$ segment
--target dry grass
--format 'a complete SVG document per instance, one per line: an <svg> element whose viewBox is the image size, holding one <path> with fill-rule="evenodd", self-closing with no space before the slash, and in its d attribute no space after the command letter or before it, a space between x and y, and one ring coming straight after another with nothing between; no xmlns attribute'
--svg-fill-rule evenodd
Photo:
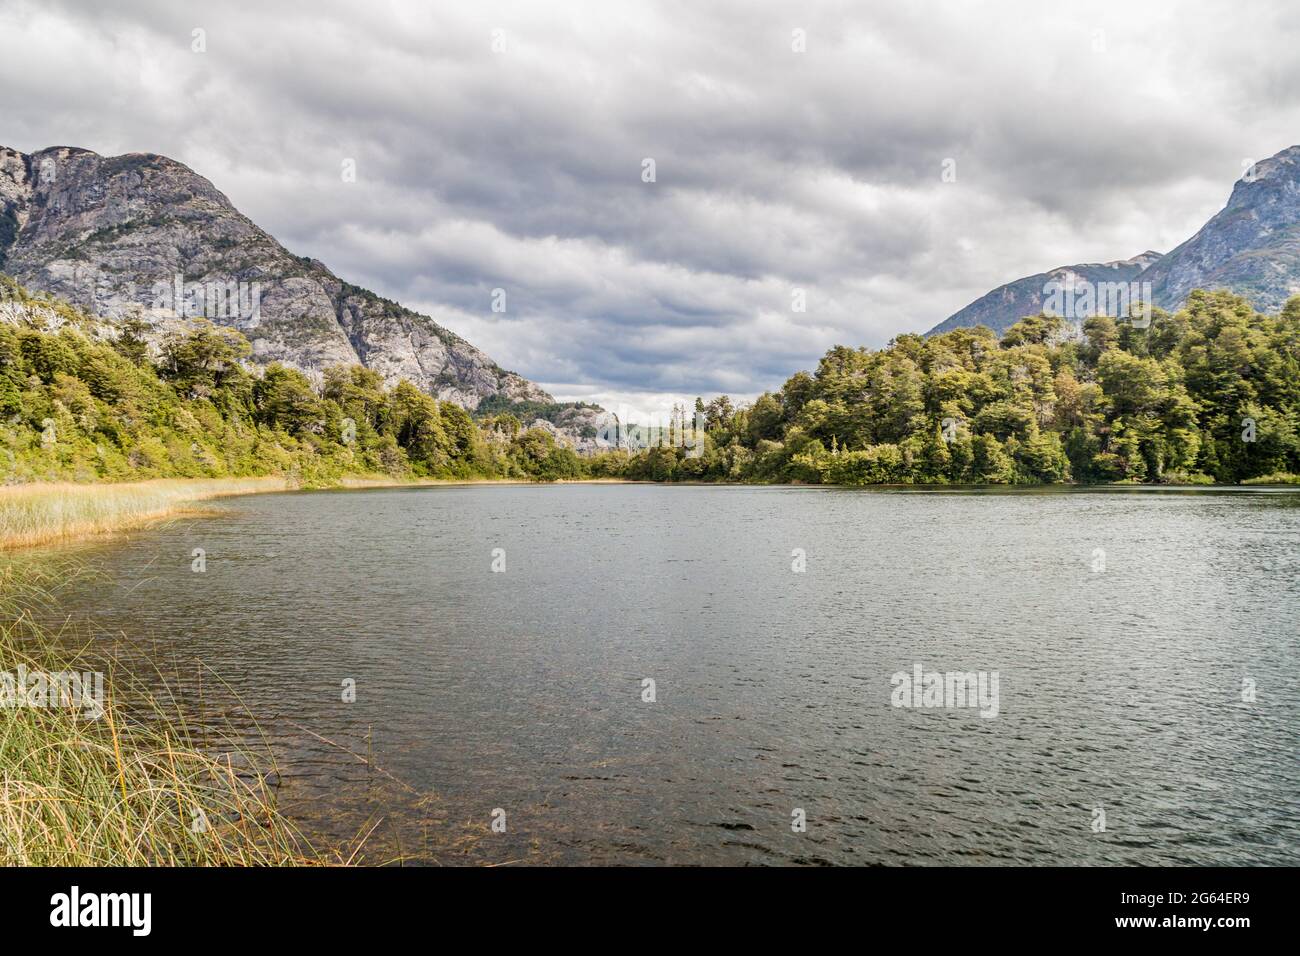
<svg viewBox="0 0 1300 956"><path fill-rule="evenodd" d="M281 477L227 479L163 480L108 484L46 483L0 487L0 549L35 546L136 528L190 510L195 502L224 496L286 490L292 486L289 480Z"/></svg>
<svg viewBox="0 0 1300 956"><path fill-rule="evenodd" d="M68 703L58 706L0 706L0 862L10 865L292 865L313 862L310 850L275 808L274 793L253 756L234 747L224 759L200 748L178 707L90 652L91 645L69 652L67 634L55 640L32 623L31 609L42 600L53 579L13 566L0 567L0 672L15 673L20 666L44 673L105 670L105 712L97 720Z"/></svg>
<svg viewBox="0 0 1300 956"><path fill-rule="evenodd" d="M67 542L93 536L136 529L156 521L194 511L196 502L220 497L289 490L298 487L294 479L274 476L220 479L164 479L119 483L40 483L0 486L0 551ZM487 479L397 479L387 476L358 475L340 478L337 487L356 489L414 485L535 484L532 480ZM626 483L621 479L587 479L568 483Z"/></svg>

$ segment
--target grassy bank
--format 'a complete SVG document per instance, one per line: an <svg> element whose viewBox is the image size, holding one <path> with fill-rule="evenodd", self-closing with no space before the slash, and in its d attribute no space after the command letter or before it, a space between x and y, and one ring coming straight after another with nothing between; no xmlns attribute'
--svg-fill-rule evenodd
<svg viewBox="0 0 1300 956"><path fill-rule="evenodd" d="M35 546L135 528L192 510L197 502L224 496L284 490L292 486L287 479L276 477L254 478L168 480L100 484L46 483L0 487L0 549Z"/></svg>
<svg viewBox="0 0 1300 956"><path fill-rule="evenodd" d="M1300 485L1300 474L1289 473L1285 472L1280 472L1256 478L1246 479L1241 483L1245 485Z"/></svg>
<svg viewBox="0 0 1300 956"><path fill-rule="evenodd" d="M66 633L56 640L31 623L32 606L42 601L53 579L12 565L0 569L0 861L10 865L294 865L311 861L310 850L275 808L274 796L251 756L235 749L221 757L201 749L179 709L89 650L69 651ZM45 695L34 685L35 675L88 674L102 672L99 699L103 713L66 695Z"/></svg>
<svg viewBox="0 0 1300 956"><path fill-rule="evenodd" d="M203 479L165 479L117 483L82 483L60 482L0 486L0 551L76 541L92 536L137 529L157 521L194 512L202 501L223 497L290 490L299 486L295 481L282 477ZM467 479L396 479L385 476L351 476L338 479L331 486L350 489L428 485L494 484L535 484L532 480L487 478ZM583 483L622 483L624 479L579 479Z"/></svg>

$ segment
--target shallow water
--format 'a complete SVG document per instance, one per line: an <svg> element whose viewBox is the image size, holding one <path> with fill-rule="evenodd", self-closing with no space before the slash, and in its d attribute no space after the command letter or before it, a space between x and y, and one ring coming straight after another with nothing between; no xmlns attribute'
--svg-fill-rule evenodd
<svg viewBox="0 0 1300 956"><path fill-rule="evenodd" d="M100 575L68 585L62 607L145 649L197 701L202 660L204 712L231 711L236 692L258 720L281 764L284 803L312 834L330 844L377 824L366 845L372 860L399 852L416 862L1254 864L1300 863L1300 678L1295 659L1300 611L1300 494L1265 490L1184 491L1059 489L937 492L773 487L570 485L439 487L266 495L221 501L220 512L77 550ZM998 672L997 717L971 707L893 707L891 675L923 671ZM193 548L205 550L206 571L192 571ZM490 830L495 809L505 810L505 833ZM343 681L355 680L356 702L343 702ZM806 814L806 833L791 830L796 809ZM1255 681L1255 702L1242 701L1245 680ZM654 680L655 701L642 700L645 678ZM505 571L493 572L494 549L503 549ZM802 548L807 570L791 570Z"/></svg>

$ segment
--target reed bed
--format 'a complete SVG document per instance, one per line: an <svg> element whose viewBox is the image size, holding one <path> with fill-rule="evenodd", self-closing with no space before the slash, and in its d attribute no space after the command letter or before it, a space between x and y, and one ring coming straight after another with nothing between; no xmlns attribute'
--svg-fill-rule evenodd
<svg viewBox="0 0 1300 956"><path fill-rule="evenodd" d="M0 708L0 863L11 865L112 866L123 865L300 865L317 859L298 833L275 808L274 763L218 738L221 745L202 747L179 707L95 652L93 640L78 646L67 633L53 634L34 623L36 609L56 585L55 572L0 565L0 678L18 673L103 672L103 714L95 718L65 700L40 706L18 704L10 693Z"/></svg>
<svg viewBox="0 0 1300 956"><path fill-rule="evenodd" d="M293 486L291 480L281 477L175 480L167 479L137 482L96 484L48 483L0 487L0 549L29 547L137 528L157 520L192 510L195 502L225 496L284 490Z"/></svg>

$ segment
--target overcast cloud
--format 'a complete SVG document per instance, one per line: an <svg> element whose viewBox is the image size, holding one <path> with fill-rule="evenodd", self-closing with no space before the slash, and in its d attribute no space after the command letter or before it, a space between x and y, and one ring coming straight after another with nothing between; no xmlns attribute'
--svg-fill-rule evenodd
<svg viewBox="0 0 1300 956"><path fill-rule="evenodd" d="M0 0L0 143L23 150L74 144L105 154L159 152L192 166L292 251L321 259L341 276L426 313L560 397L656 409L671 397L727 392L746 398L779 384L834 344L881 346L899 332L924 331L999 283L1059 265L1170 250L1222 206L1244 163L1300 142L1300 5L1291 2L989 3L566 2L526 3L229 2L216 9L173 2L86 4ZM493 288L507 289L507 314L491 313ZM806 289L807 312L791 312L793 289ZM657 182L642 183L642 159L655 159ZM356 159L357 183L341 181L345 158ZM207 53L192 52L194 29L206 30ZM955 159L956 183L941 180L944 159ZM806 53L791 50L794 30L806 31Z"/></svg>

